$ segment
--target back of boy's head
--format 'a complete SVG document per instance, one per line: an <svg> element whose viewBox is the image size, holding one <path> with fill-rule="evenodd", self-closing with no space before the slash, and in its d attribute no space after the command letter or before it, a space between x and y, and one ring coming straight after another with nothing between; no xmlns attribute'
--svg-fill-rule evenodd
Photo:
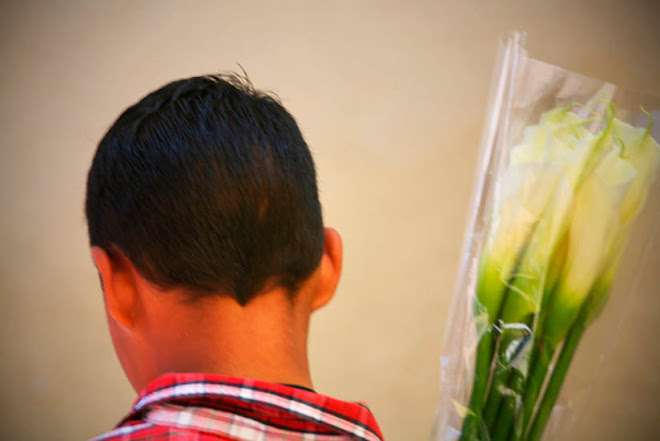
<svg viewBox="0 0 660 441"><path fill-rule="evenodd" d="M162 288L184 288L191 296L230 295L243 306L270 284L283 286L293 295L319 264L325 242L313 160L295 120L275 98L253 89L248 81L232 75L213 75L175 81L148 95L121 115L100 142L88 175L86 210L91 245L103 248L111 255L118 250L128 258L142 276Z"/></svg>

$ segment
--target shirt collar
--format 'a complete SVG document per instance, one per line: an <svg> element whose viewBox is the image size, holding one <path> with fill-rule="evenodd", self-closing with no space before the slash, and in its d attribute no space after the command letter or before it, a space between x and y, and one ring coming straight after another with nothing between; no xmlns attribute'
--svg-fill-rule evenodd
<svg viewBox="0 0 660 441"><path fill-rule="evenodd" d="M382 435L373 415L363 403L346 402L296 387L250 379L208 374L186 373L170 373L157 378L148 385L139 395L131 411L119 425L138 418L152 406L168 403L189 404L219 409L228 409L249 416L261 418L272 418L279 422L282 418L290 420L298 425L303 421L307 424L312 423L322 428L351 436L355 439L373 441L382 440Z"/></svg>

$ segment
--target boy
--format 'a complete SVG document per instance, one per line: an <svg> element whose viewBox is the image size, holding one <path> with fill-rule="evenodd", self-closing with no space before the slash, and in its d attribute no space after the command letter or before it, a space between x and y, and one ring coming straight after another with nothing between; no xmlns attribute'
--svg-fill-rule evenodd
<svg viewBox="0 0 660 441"><path fill-rule="evenodd" d="M133 388L140 394L132 410L115 429L97 440L288 440L383 439L376 421L366 407L317 394L312 388L306 349L310 314L330 301L338 282L343 257L339 233L323 226L312 157L294 119L275 98L254 89L246 80L228 74L177 80L146 96L119 117L100 142L88 175L86 209L92 255L101 278L108 324L116 353Z"/></svg>

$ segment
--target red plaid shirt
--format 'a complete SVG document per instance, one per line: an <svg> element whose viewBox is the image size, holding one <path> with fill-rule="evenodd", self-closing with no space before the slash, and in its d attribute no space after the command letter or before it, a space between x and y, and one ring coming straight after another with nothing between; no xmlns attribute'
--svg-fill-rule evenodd
<svg viewBox="0 0 660 441"><path fill-rule="evenodd" d="M92 440L94 441L171 440L201 441L238 440L254 441L289 440L313 441L348 440L377 441L384 439L374 417L365 405L338 400L309 391L288 386L260 381L206 374L166 374L153 381L139 396L132 410L113 431Z"/></svg>

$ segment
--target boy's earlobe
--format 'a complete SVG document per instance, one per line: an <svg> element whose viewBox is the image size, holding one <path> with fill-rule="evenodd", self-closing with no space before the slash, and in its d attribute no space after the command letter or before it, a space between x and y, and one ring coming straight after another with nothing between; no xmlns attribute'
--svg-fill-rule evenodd
<svg viewBox="0 0 660 441"><path fill-rule="evenodd" d="M101 279L106 308L110 317L120 326L127 331L131 331L134 326L135 313L138 301L136 289L136 283L131 265L127 258L120 251L111 255L104 249L94 245L91 249L91 253Z"/></svg>
<svg viewBox="0 0 660 441"><path fill-rule="evenodd" d="M323 306L329 302L333 296L337 287L341 273L343 256L343 250L341 237L337 231L331 228L325 228L325 239L324 250L320 265L320 277L317 291L312 304L312 309L315 310Z"/></svg>

